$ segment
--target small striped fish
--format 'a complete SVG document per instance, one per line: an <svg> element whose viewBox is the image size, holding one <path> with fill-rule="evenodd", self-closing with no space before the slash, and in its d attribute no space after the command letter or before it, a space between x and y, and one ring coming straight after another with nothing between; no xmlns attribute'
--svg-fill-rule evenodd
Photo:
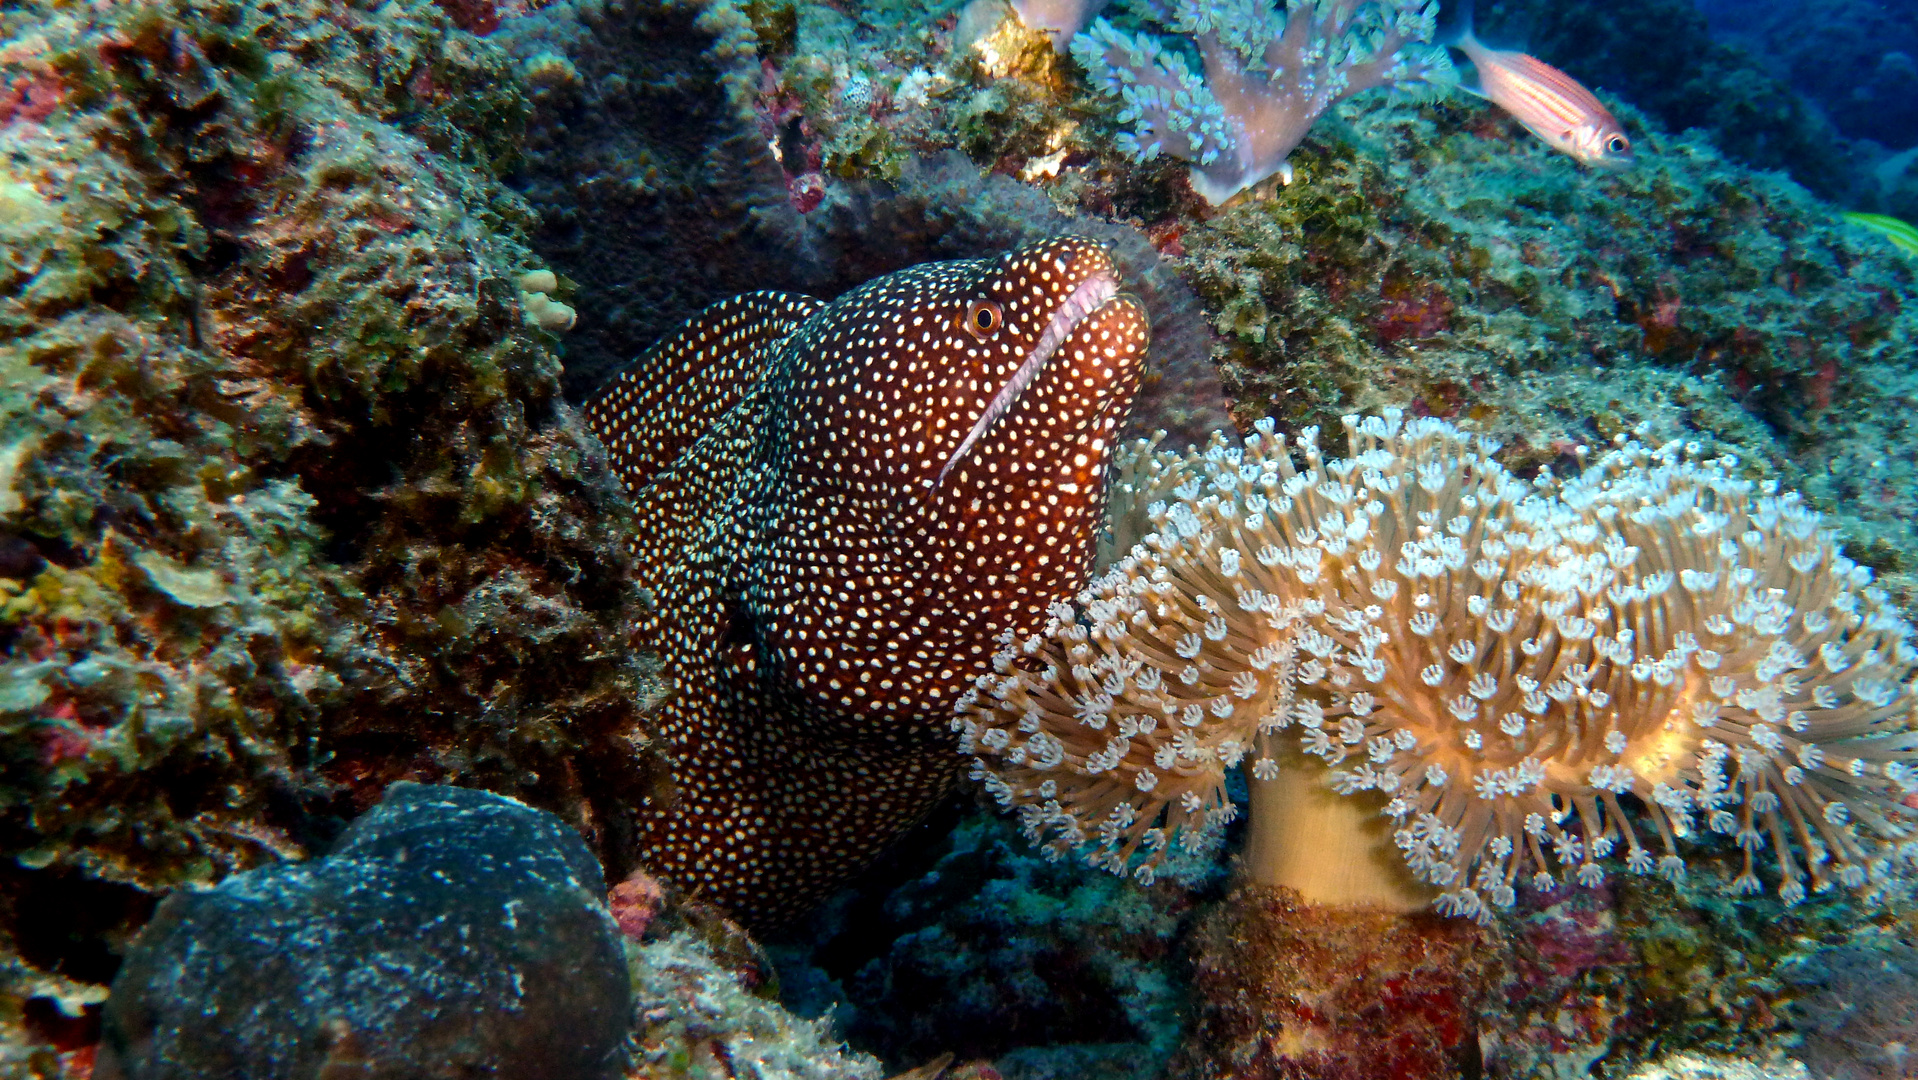
<svg viewBox="0 0 1918 1080"><path fill-rule="evenodd" d="M1897 218L1879 214L1859 212L1846 212L1842 215L1848 222L1870 229L1883 235L1894 245L1907 252L1918 255L1918 227Z"/></svg>
<svg viewBox="0 0 1918 1080"><path fill-rule="evenodd" d="M1616 118L1582 85L1563 72L1525 53L1488 48L1473 35L1468 17L1464 30L1450 46L1463 52L1476 68L1478 87L1464 86L1513 115L1524 127L1553 148L1591 166L1612 170L1628 169L1634 161L1631 143Z"/></svg>

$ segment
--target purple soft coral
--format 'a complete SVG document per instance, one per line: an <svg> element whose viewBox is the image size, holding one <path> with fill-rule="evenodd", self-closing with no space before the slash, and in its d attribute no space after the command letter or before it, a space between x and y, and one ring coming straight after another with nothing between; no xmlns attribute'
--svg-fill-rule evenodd
<svg viewBox="0 0 1918 1080"><path fill-rule="evenodd" d="M1325 108L1351 95L1381 86L1403 91L1443 91L1454 79L1445 50L1429 45L1437 20L1435 0L1292 0L1283 16L1265 0L1143 0L1143 12L1155 21L1194 40L1205 69L1201 80L1180 57L1147 34L1129 35L1102 19L1072 41L1072 53L1102 89L1124 102L1119 118L1137 125L1122 137L1122 146L1138 160L1148 160L1163 152L1192 162L1191 181L1194 190L1216 205L1275 173L1289 179L1287 158Z"/></svg>
<svg viewBox="0 0 1918 1080"><path fill-rule="evenodd" d="M1099 14L1107 5L1110 0L1010 0L1011 6L1026 27L1049 35L1056 51L1065 52L1074 36L1082 30L1087 22Z"/></svg>

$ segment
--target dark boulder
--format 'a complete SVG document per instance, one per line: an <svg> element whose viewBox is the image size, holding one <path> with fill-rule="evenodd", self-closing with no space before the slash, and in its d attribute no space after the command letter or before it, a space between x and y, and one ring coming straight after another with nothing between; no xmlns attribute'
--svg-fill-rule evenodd
<svg viewBox="0 0 1918 1080"><path fill-rule="evenodd" d="M595 1080L618 1075L631 1016L631 988L617 927L605 907L603 872L579 837L558 818L502 796L460 788L397 783L377 806L352 824L326 858L238 873L212 890L176 893L162 904L115 979L105 1012L98 1078L366 1078L505 1077Z"/></svg>

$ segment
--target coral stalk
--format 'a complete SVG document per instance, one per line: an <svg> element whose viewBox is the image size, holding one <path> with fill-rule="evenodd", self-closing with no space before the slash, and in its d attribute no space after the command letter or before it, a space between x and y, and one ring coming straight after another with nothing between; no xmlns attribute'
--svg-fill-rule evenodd
<svg viewBox="0 0 1918 1080"><path fill-rule="evenodd" d="M1436 894L1413 877L1392 845L1392 828L1375 801L1341 795L1325 784L1322 770L1292 753L1272 779L1249 778L1247 833L1242 858L1247 879L1258 886L1290 888L1311 904L1371 908L1407 913L1429 905Z"/></svg>

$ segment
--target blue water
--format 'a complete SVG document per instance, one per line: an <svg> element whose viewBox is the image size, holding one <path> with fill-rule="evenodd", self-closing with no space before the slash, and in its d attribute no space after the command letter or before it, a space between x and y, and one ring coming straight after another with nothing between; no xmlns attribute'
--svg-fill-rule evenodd
<svg viewBox="0 0 1918 1080"><path fill-rule="evenodd" d="M1697 0L1715 38L1749 51L1770 70L1812 101L1849 138L1870 140L1894 152L1918 144L1918 4L1908 0Z"/></svg>

